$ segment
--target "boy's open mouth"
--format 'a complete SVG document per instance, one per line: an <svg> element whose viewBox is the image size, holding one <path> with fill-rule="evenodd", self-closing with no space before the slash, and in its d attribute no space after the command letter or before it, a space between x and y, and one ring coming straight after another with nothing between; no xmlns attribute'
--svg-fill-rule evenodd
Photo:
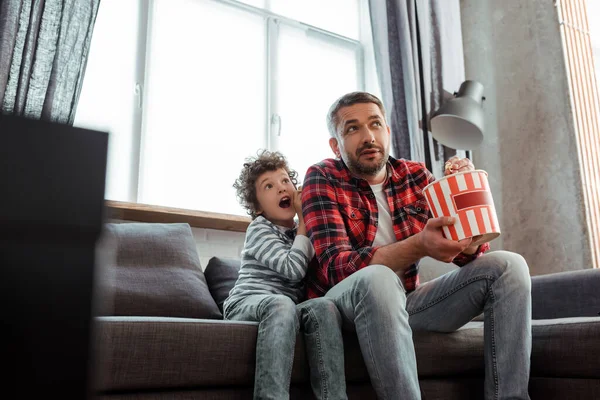
<svg viewBox="0 0 600 400"><path fill-rule="evenodd" d="M291 198L287 196L285 196L280 200L279 205L282 208L289 208L291 205Z"/></svg>

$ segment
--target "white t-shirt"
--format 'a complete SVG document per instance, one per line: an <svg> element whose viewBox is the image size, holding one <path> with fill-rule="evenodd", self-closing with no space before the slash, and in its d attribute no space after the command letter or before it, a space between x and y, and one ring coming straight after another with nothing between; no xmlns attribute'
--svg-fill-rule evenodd
<svg viewBox="0 0 600 400"><path fill-rule="evenodd" d="M378 209L378 222L376 235L372 246L384 246L396 242L391 215L387 199L387 195L383 189L383 183L375 185L370 185L373 192L376 198Z"/></svg>

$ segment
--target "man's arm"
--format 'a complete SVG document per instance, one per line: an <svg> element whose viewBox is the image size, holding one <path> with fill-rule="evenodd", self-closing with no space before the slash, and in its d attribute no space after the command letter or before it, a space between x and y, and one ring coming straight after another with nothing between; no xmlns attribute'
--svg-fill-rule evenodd
<svg viewBox="0 0 600 400"><path fill-rule="evenodd" d="M429 219L424 229L420 232L404 240L379 248L370 262L373 264L382 264L387 266L396 272L404 271L411 265L423 257L428 256L443 262L451 262L456 259L458 255L469 247L472 240L470 238L459 241L448 240L444 236L442 230L443 226L449 226L455 224L455 218L441 217Z"/></svg>
<svg viewBox="0 0 600 400"><path fill-rule="evenodd" d="M328 276L330 283L334 285L358 270L372 264L382 264L397 272L403 271L422 257L429 256L445 262L450 262L462 251L466 249L472 240L468 239L458 242L444 239L441 226L454 224L454 218L440 218L430 219L423 231L402 241L380 247L364 247L356 250L352 248L341 213L339 212L335 189L323 171L313 165L307 172L302 192L302 198L304 219L309 237L311 237L317 258L323 275Z"/></svg>
<svg viewBox="0 0 600 400"><path fill-rule="evenodd" d="M317 166L311 166L306 173L302 190L302 209L307 233L313 244L321 275L327 276L331 285L335 285L358 270L369 265L377 247L366 247L356 250L352 248L343 218L339 210L337 201L336 190L323 170Z"/></svg>

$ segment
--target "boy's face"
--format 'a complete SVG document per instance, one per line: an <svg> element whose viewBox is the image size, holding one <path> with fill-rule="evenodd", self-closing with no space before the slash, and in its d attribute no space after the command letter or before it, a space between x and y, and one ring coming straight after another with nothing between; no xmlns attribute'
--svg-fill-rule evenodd
<svg viewBox="0 0 600 400"><path fill-rule="evenodd" d="M295 188L290 179L288 174L285 169L279 169L275 171L267 171L260 175L255 184L258 203L258 208L256 213L264 217L275 224L292 228L294 225L294 218L296 214L292 201Z"/></svg>

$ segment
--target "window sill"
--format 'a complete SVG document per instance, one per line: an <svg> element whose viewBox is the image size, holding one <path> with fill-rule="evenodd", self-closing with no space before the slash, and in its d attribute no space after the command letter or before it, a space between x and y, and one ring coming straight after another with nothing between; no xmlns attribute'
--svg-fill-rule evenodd
<svg viewBox="0 0 600 400"><path fill-rule="evenodd" d="M106 218L139 222L158 223L188 223L191 227L221 230L239 232L245 232L251 220L249 217L226 214L207 212L158 206L134 203L114 201L106 201Z"/></svg>

